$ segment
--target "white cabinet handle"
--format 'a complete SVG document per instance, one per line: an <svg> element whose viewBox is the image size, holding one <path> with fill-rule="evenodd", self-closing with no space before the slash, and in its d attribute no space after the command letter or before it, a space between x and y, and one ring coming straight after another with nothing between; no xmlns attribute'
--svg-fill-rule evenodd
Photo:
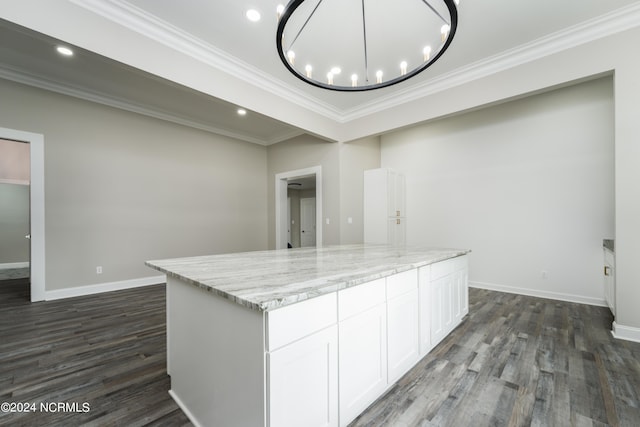
<svg viewBox="0 0 640 427"><path fill-rule="evenodd" d="M31 235L29 234L25 236L26 239L30 239L31 237Z"/></svg>

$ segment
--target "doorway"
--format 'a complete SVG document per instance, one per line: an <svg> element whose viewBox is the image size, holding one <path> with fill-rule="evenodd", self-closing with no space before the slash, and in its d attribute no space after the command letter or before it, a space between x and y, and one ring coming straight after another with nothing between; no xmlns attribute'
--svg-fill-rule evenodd
<svg viewBox="0 0 640 427"><path fill-rule="evenodd" d="M275 184L276 249L280 249L296 247L306 246L322 247L322 183L321 166L297 170L277 174ZM313 203L309 200L300 202L305 199L313 199ZM304 220L302 218L302 209L304 209ZM302 228L304 223L304 234Z"/></svg>
<svg viewBox="0 0 640 427"><path fill-rule="evenodd" d="M316 247L315 221L316 217L315 209L316 201L315 197L309 197L300 199L300 247Z"/></svg>
<svg viewBox="0 0 640 427"><path fill-rule="evenodd" d="M0 139L0 283L7 285L8 281L29 287L30 262L29 225L30 216L29 211L30 175L29 144L24 142Z"/></svg>
<svg viewBox="0 0 640 427"><path fill-rule="evenodd" d="M316 179L315 175L305 177L287 178L287 214L288 218L287 223L287 247L293 248L304 247L316 247Z"/></svg>
<svg viewBox="0 0 640 427"><path fill-rule="evenodd" d="M19 219L15 219L12 229L13 234L11 238L15 245L19 247L12 254L18 258L8 258L10 255L0 255L5 257L5 261L0 258L0 263L17 266L19 272L27 265L28 269L30 301L40 301L45 299L45 255L44 232L44 139L43 135L0 127L0 141L5 140L4 148L8 150L15 148L21 151L28 147L26 174L24 165L16 165L4 166L0 181L5 188L4 201L22 199L28 206L23 207L23 212L29 217L20 219L25 223L23 230ZM22 176L16 172L21 169ZM14 206L16 212L21 210ZM5 262L10 260L15 262Z"/></svg>

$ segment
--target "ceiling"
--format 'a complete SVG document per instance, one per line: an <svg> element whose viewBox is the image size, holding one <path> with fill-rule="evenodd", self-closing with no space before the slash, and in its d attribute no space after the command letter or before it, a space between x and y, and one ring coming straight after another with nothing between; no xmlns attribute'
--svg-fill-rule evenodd
<svg viewBox="0 0 640 427"><path fill-rule="evenodd" d="M563 1L461 0L458 9L458 29L452 44L438 62L414 78L393 86L372 91L343 93L310 86L290 74L280 61L275 48L276 6L282 0L192 0L180 2L169 0L0 0L0 77L115 106L258 144L269 145L307 132L329 140L340 140L345 127L373 112L392 111L408 100L428 96L431 88L507 57L515 58L524 51L534 52L533 48L565 38L579 45L582 32L614 21L640 9L639 0L567 0ZM52 48L61 41L76 48L73 58L61 58ZM260 22L250 22L244 15L249 8L256 8L262 15ZM246 108L250 113L241 118L236 112L238 107Z"/></svg>

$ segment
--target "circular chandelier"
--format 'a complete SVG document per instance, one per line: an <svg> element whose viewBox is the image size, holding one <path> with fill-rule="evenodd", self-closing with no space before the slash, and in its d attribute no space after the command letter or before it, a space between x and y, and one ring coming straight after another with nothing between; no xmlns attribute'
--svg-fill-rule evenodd
<svg viewBox="0 0 640 427"><path fill-rule="evenodd" d="M276 41L279 57L290 72L307 83L325 89L340 91L364 91L386 87L406 80L425 70L443 54L452 42L457 26L457 0L292 0L285 6L279 6Z"/></svg>

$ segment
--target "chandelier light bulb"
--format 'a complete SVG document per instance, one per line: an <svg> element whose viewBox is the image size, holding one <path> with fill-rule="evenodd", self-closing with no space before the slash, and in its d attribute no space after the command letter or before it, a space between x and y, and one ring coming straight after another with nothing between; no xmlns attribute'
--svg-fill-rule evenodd
<svg viewBox="0 0 640 427"><path fill-rule="evenodd" d="M401 75L406 75L407 71L407 63L406 61L402 61L400 64Z"/></svg>
<svg viewBox="0 0 640 427"><path fill-rule="evenodd" d="M446 39L450 30L450 26L446 24L441 27L441 40L443 43Z"/></svg>
<svg viewBox="0 0 640 427"><path fill-rule="evenodd" d="M284 5L280 4L278 4L276 8L276 13L278 21L282 15L282 14L284 11Z"/></svg>
<svg viewBox="0 0 640 427"><path fill-rule="evenodd" d="M430 55L432 51L431 47L429 46L425 46L423 50L423 57L425 62L429 60L430 59Z"/></svg>
<svg viewBox="0 0 640 427"><path fill-rule="evenodd" d="M295 56L295 52L291 50L290 50L287 52L287 56L291 65L294 65Z"/></svg>
<svg viewBox="0 0 640 427"><path fill-rule="evenodd" d="M327 82L329 85L333 85L333 78L334 76L332 72L329 72L327 75Z"/></svg>
<svg viewBox="0 0 640 427"><path fill-rule="evenodd" d="M312 78L312 66L309 64L308 63L305 67L306 77L308 78Z"/></svg>
<svg viewBox="0 0 640 427"><path fill-rule="evenodd" d="M337 75L341 73L341 69L340 68L336 66L336 67L331 68L331 72L333 75Z"/></svg>
<svg viewBox="0 0 640 427"><path fill-rule="evenodd" d="M459 5L460 1L458 0L454 0L454 3L457 5L455 6Z"/></svg>
<svg viewBox="0 0 640 427"><path fill-rule="evenodd" d="M358 78L357 74L352 74L351 78L352 86L353 87L357 87L357 84Z"/></svg>
<svg viewBox="0 0 640 427"><path fill-rule="evenodd" d="M380 84L382 81L383 74L382 70L378 70L376 73L376 83Z"/></svg>

